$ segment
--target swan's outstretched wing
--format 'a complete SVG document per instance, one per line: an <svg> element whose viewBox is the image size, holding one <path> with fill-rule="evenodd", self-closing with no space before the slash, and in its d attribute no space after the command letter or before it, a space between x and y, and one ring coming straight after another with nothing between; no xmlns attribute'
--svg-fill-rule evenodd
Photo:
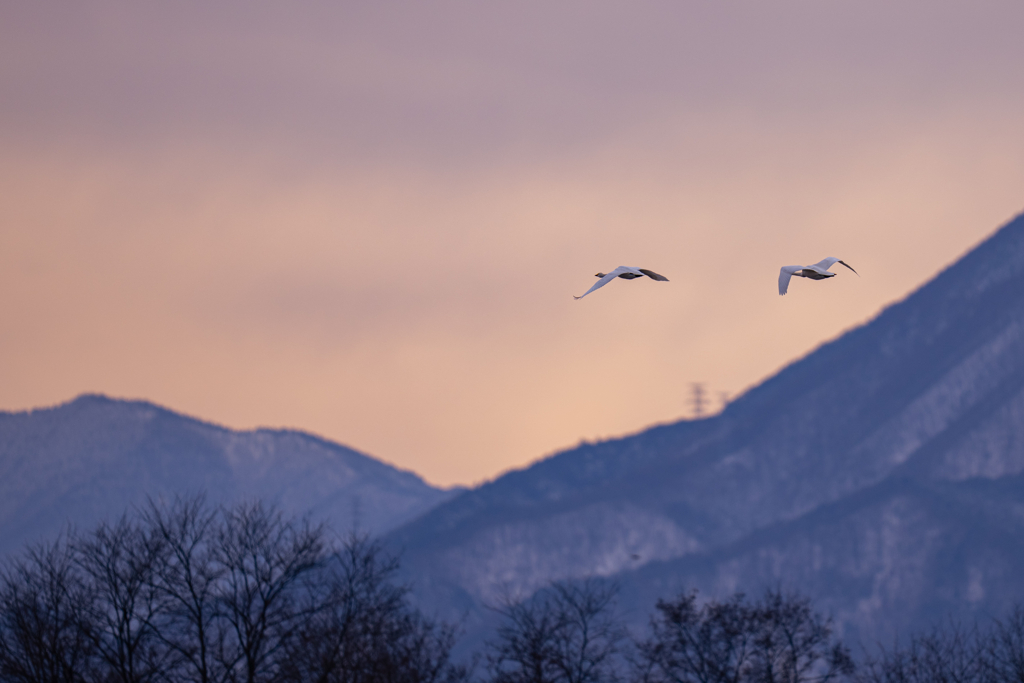
<svg viewBox="0 0 1024 683"><path fill-rule="evenodd" d="M779 292L780 295L786 295L791 277L795 273L803 269L803 266L796 265L798 266L785 266L781 268L778 282Z"/></svg>
<svg viewBox="0 0 1024 683"><path fill-rule="evenodd" d="M621 266L604 275L589 289L583 295L576 297L575 295L573 299L581 299L590 293L618 277L622 274L628 272L632 272L632 268Z"/></svg>
<svg viewBox="0 0 1024 683"><path fill-rule="evenodd" d="M652 279L658 281L669 281L666 277L647 269L640 268L639 271Z"/></svg>
<svg viewBox="0 0 1024 683"><path fill-rule="evenodd" d="M859 276L859 274L848 264L837 258L833 257L829 257L811 266L827 271L836 263L838 263L846 267Z"/></svg>
<svg viewBox="0 0 1024 683"><path fill-rule="evenodd" d="M824 271L828 271L836 262L839 262L839 259L834 257L828 257L814 264L813 264L812 268L819 268Z"/></svg>

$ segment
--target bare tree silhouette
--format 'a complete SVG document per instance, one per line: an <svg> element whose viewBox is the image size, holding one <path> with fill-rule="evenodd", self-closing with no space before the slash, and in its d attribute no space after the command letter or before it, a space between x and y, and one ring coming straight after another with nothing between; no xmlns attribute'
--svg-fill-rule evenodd
<svg viewBox="0 0 1024 683"><path fill-rule="evenodd" d="M306 592L307 586L301 579L321 566L325 558L325 527L312 525L306 520L288 520L277 510L255 502L237 506L227 511L216 538L216 559L223 572L218 593L218 614L227 625L219 635L215 657L225 673L225 680L233 682L257 683L274 680L280 664L279 653L283 651L303 621L316 611L315 600Z"/></svg>
<svg viewBox="0 0 1024 683"><path fill-rule="evenodd" d="M92 598L85 605L86 619L84 631L92 641L95 652L119 683L145 683L156 680L167 665L171 654L158 637L156 621L160 608L160 600L153 586L154 571L163 560L164 546L158 537L125 515L114 524L103 523L91 533L76 541L74 557Z"/></svg>
<svg viewBox="0 0 1024 683"><path fill-rule="evenodd" d="M0 680L21 683L81 683L91 678L92 641L87 637L86 607L90 599L75 567L72 549L64 537L51 544L35 546L28 549L23 558L13 561L3 573L0 591Z"/></svg>
<svg viewBox="0 0 1024 683"><path fill-rule="evenodd" d="M725 602L711 600L699 606L696 592L681 595L673 601L658 601L656 614L651 621L649 638L637 644L635 678L646 683L686 682L699 683L796 683L806 681L824 682L850 675L853 671L853 661L847 649L832 637L831 622L812 611L808 599L769 590L759 602L749 603L743 594L737 594Z"/></svg>
<svg viewBox="0 0 1024 683"><path fill-rule="evenodd" d="M515 601L507 598L496 610L502 616L502 623L497 632L497 640L488 644L487 664L492 680L498 683L592 683L618 680L618 657L627 635L613 611L618 587L589 578L581 582L557 582L527 600Z"/></svg>

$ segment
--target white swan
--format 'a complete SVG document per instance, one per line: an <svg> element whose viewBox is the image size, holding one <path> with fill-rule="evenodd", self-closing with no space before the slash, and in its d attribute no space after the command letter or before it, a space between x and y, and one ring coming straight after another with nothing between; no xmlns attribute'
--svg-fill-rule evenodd
<svg viewBox="0 0 1024 683"><path fill-rule="evenodd" d="M848 268L856 274L856 271L846 263L839 259L834 257L828 257L815 264L807 266L785 266L781 268L778 282L780 295L786 295L789 283L792 276L803 277L818 280L834 277L836 273L828 272L832 265L839 263Z"/></svg>
<svg viewBox="0 0 1024 683"><path fill-rule="evenodd" d="M595 277L601 278L588 290L582 295L578 297L574 295L574 299L580 299L616 278L621 278L629 280L645 276L645 275L657 281L669 281L667 278L650 270L624 266L620 266L606 274L599 272Z"/></svg>

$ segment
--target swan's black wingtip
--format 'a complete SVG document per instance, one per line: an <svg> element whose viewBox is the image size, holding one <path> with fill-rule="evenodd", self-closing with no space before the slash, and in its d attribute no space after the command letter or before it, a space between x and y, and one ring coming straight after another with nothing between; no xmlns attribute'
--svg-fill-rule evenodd
<svg viewBox="0 0 1024 683"><path fill-rule="evenodd" d="M657 281L669 281L668 278L653 271L646 269L640 268L639 271L645 275Z"/></svg>

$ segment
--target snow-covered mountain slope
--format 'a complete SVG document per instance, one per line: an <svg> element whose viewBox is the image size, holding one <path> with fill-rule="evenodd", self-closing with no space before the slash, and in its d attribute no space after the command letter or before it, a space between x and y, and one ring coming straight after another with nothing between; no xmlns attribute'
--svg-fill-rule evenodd
<svg viewBox="0 0 1024 683"><path fill-rule="evenodd" d="M916 623L945 609L998 611L1004 601L1024 597L1024 572L1024 553L1004 545L1022 542L1024 447L1024 217L1018 217L922 288L866 324L815 350L735 401L720 416L653 428L631 437L578 447L458 496L390 535L426 602L461 609L494 600L504 590L527 593L553 579L593 575L619 577L639 613L648 613L657 594L690 587L719 592L781 584L806 589L834 609L847 628L874 631L882 623ZM991 570L963 553L991 558Z"/></svg>
<svg viewBox="0 0 1024 683"><path fill-rule="evenodd" d="M736 591L756 592L765 586L782 586L813 595L817 606L835 616L851 644L885 642L902 633L943 622L947 617L1002 616L1009 605L1024 598L1024 475L1013 475L993 479L977 478L958 482L894 477L791 521L768 526L713 551L650 564L619 576L626 589L626 603L649 607L659 598L698 587L713 594L726 595Z"/></svg>
<svg viewBox="0 0 1024 683"><path fill-rule="evenodd" d="M99 520L118 516L131 506L145 503L147 496L156 498L205 492L211 500L226 501L256 497L279 503L286 511L296 514L311 512L315 519L327 519L337 531L346 532L356 522L361 529L380 533L407 521L454 494L428 485L413 473L400 470L348 448L305 433L283 430L234 431L186 417L146 402L116 400L88 394L54 408L12 413L0 411L0 555L18 549L23 543L55 537L69 522L86 529Z"/></svg>

